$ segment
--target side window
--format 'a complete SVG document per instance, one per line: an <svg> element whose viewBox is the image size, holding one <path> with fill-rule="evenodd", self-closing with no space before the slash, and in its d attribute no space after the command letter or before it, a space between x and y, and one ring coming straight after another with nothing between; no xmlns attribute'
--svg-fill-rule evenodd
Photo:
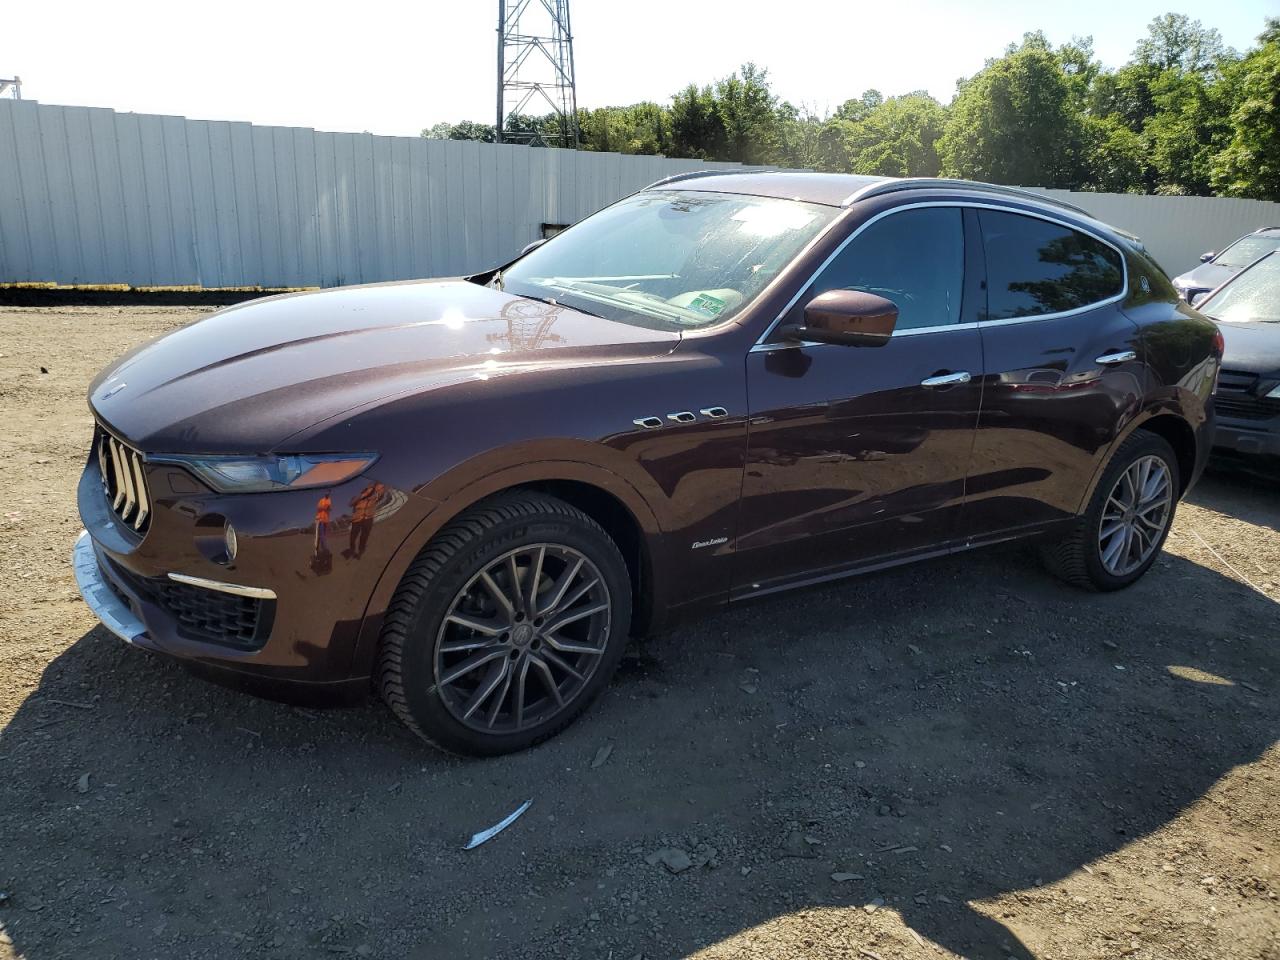
<svg viewBox="0 0 1280 960"><path fill-rule="evenodd" d="M898 330L955 324L960 320L964 270L964 240L962 212L959 208L933 207L895 212L872 224L850 242L814 281L802 303L831 289L854 289L874 293L893 301L899 308Z"/></svg>
<svg viewBox="0 0 1280 960"><path fill-rule="evenodd" d="M1120 254L1109 246L1085 234L1048 221L1021 215L983 210L979 214L986 259L988 286L987 319L992 320L1034 316L1078 309L1117 295L1123 290L1123 270Z"/></svg>

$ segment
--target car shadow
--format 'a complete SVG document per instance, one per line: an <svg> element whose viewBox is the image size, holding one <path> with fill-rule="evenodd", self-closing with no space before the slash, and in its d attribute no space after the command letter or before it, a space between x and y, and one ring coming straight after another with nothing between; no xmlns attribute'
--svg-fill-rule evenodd
<svg viewBox="0 0 1280 960"><path fill-rule="evenodd" d="M968 958L1044 956L1032 933L985 904L1008 893L1033 902L1051 885L1172 824L1235 768L1262 758L1280 734L1280 655L1274 647L1275 604L1211 569L1168 555L1133 589L1105 596L1070 591L1009 550L962 556L751 604L636 645L602 703L562 735L535 750L482 762L443 757L417 744L377 704L326 712L270 703L212 685L91 629L49 664L0 736L0 919L19 956L398 956L680 956L742 937L780 917L806 911L816 953L838 942L853 956L911 952L881 920L895 914L917 935ZM527 798L534 806L501 836L472 851L460 849L468 835L497 821ZM680 848L695 864L677 874L645 859L660 848ZM1279 497L1250 504L1271 527L1280 519ZM839 934L823 927L822 910L840 911ZM1211 482L1196 493L1203 504L1225 497Z"/></svg>

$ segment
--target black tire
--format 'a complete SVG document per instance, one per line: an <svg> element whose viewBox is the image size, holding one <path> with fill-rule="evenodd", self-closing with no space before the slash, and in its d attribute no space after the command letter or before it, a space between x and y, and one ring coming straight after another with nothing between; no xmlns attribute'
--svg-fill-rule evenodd
<svg viewBox="0 0 1280 960"><path fill-rule="evenodd" d="M1049 571L1066 582L1083 589L1097 591L1113 591L1127 587L1142 577L1159 556L1173 522L1181 486L1177 458L1169 443L1160 436L1140 429L1134 433L1117 449L1103 474L1085 511L1074 522L1070 532L1061 540L1040 548L1042 560ZM1134 569L1118 575L1105 567L1100 540L1104 510L1121 477L1135 464L1149 457L1159 457L1169 472L1171 495L1165 522L1149 555Z"/></svg>
<svg viewBox="0 0 1280 960"><path fill-rule="evenodd" d="M393 597L382 632L375 682L384 701L404 724L425 741L450 753L490 756L524 749L557 734L575 719L600 695L617 667L627 640L632 604L629 571L615 543L597 523L581 511L559 499L541 493L516 491L483 501L447 525L414 560ZM536 552L543 546L561 550L569 557L584 557L601 590L607 591L608 609L589 618L588 625L604 653L590 657L591 673L580 665L587 655L579 654L576 664L584 679L563 678L577 689L562 707L549 701L555 681L541 687L550 713L523 729L480 730L459 715L459 698L451 687L440 684L441 644L465 645L467 640L446 640L446 616L452 616L465 590L478 590L477 581L496 561L521 556L518 551L525 546ZM514 625L502 638L470 633L488 651L505 642L514 664L538 658L533 648L543 641L538 633L517 651ZM519 724L525 708L523 685L520 710L506 687L491 695L507 705L507 724ZM504 583L518 605L524 605L525 579L532 582L529 565ZM491 667L517 671L498 656ZM538 601L530 597L531 610L537 613ZM564 575L572 580L566 561ZM453 619L447 629L458 630Z"/></svg>

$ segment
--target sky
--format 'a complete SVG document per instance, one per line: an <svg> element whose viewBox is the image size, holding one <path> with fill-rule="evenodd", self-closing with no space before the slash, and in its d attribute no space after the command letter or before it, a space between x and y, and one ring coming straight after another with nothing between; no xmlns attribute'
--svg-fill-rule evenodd
<svg viewBox="0 0 1280 960"><path fill-rule="evenodd" d="M142 0L35 0L7 5L0 19L0 77L21 76L24 99L131 111L393 135L414 135L437 121L494 120L496 91L496 9L494 0L365 0L361 3L223 0L216 4ZM1045 3L1028 0L785 0L768 3L691 0L571 0L579 106L592 107L652 100L663 102L689 82L708 83L750 60L768 69L776 93L821 115L872 86L888 96L923 88L946 103L960 77L972 74L1025 32L1041 28L1054 44L1091 34L1098 57L1109 67L1125 63L1150 19L1169 10L1169 0L1079 0ZM1266 16L1280 13L1275 0L1229 0L1225 3L1174 8L1219 29L1227 44L1242 50L1252 45Z"/></svg>

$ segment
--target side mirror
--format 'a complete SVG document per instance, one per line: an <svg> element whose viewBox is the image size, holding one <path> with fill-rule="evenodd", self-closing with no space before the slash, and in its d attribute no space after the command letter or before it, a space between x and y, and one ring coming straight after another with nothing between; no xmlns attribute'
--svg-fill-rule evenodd
<svg viewBox="0 0 1280 960"><path fill-rule="evenodd" d="M1212 250L1202 254L1199 258L1200 262L1206 263L1212 260L1216 255L1215 251Z"/></svg>
<svg viewBox="0 0 1280 960"><path fill-rule="evenodd" d="M531 242L522 249L519 256L522 257L534 250L546 242L547 238L541 238Z"/></svg>
<svg viewBox="0 0 1280 960"><path fill-rule="evenodd" d="M1197 307L1205 301L1209 295L1209 291L1201 291L1194 294L1190 299L1190 303L1193 307Z"/></svg>
<svg viewBox="0 0 1280 960"><path fill-rule="evenodd" d="M891 301L878 295L856 290L835 289L821 294L809 301L803 312L803 326L794 328L794 335L800 339L824 343L853 346L882 346L888 342L895 328L898 317L898 307Z"/></svg>

